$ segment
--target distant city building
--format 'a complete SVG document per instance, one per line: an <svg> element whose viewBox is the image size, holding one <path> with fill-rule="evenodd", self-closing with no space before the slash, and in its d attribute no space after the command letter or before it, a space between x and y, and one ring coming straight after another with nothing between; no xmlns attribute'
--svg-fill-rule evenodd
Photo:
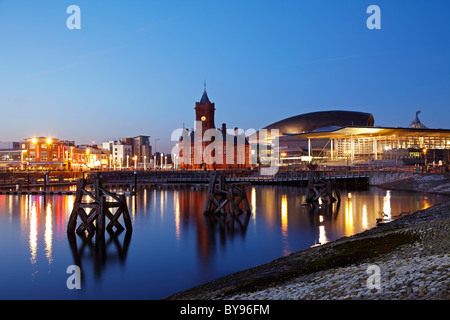
<svg viewBox="0 0 450 320"><path fill-rule="evenodd" d="M124 140L112 140L114 141L103 142L103 149L108 151L110 154L109 164L110 168L115 168L113 169L122 168L128 168L133 165L133 159L132 144L124 144Z"/></svg>
<svg viewBox="0 0 450 320"><path fill-rule="evenodd" d="M0 142L0 167L8 167L12 165L12 164L16 165L16 166L21 164L23 159L23 153L21 149L20 151L20 146L19 142Z"/></svg>
<svg viewBox="0 0 450 320"><path fill-rule="evenodd" d="M142 163L146 162L147 164L150 160L152 155L152 148L150 144L150 136L145 136L142 135L132 138L133 154L133 155L137 157L137 159L138 163Z"/></svg>
<svg viewBox="0 0 450 320"><path fill-rule="evenodd" d="M150 136L139 135L139 136L127 138L122 138L119 140L122 144L127 145L132 145L132 158L136 157L137 164L142 164L145 162L149 162L151 158L152 154L152 149L150 143Z"/></svg>
<svg viewBox="0 0 450 320"><path fill-rule="evenodd" d="M20 149L20 143L18 142L0 142L0 150L5 150Z"/></svg>

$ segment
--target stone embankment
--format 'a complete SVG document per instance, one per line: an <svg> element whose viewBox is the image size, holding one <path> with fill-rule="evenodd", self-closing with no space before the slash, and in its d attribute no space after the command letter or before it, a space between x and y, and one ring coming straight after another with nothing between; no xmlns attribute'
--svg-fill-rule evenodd
<svg viewBox="0 0 450 320"><path fill-rule="evenodd" d="M396 299L400 300L431 299L441 299L450 300L450 201L397 219L351 237L345 237L329 243L291 254L264 265L237 273L174 295L166 299L208 300L212 299L239 300L250 299L254 300L327 299ZM402 182L409 190L424 191L425 185L437 193L447 193L450 182L447 177L434 178L417 176L407 179L415 179L416 184L412 184L411 180Z"/></svg>
<svg viewBox="0 0 450 320"><path fill-rule="evenodd" d="M395 190L399 190L419 192L442 194L446 195L450 195L450 174L417 174L412 176L387 183L381 184L378 186L386 189Z"/></svg>

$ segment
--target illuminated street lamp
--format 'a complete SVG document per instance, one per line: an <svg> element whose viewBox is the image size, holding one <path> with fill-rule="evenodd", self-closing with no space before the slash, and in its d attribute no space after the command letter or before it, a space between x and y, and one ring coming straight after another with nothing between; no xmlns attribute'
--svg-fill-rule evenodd
<svg viewBox="0 0 450 320"><path fill-rule="evenodd" d="M137 170L137 156L135 156L133 157L134 161L135 170Z"/></svg>
<svg viewBox="0 0 450 320"><path fill-rule="evenodd" d="M146 169L146 156L144 156L144 172Z"/></svg>

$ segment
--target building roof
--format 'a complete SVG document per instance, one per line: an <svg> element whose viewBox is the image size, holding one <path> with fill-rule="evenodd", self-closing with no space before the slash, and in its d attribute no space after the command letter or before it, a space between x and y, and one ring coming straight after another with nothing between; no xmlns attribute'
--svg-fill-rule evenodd
<svg viewBox="0 0 450 320"><path fill-rule="evenodd" d="M374 118L372 114L368 113L349 111L333 110L331 111L324 111L308 113L295 116L278 121L264 128L268 130L274 129L278 129L280 133L300 133L313 131L325 127L341 127L353 125L356 126L374 126Z"/></svg>
<svg viewBox="0 0 450 320"><path fill-rule="evenodd" d="M207 94L206 89L203 93L202 97L199 103L202 104L210 103L210 101Z"/></svg>
<svg viewBox="0 0 450 320"><path fill-rule="evenodd" d="M409 127L410 128L428 128L424 125L423 125L419 119L418 114L422 113L420 112L422 111L417 111L413 120Z"/></svg>
<svg viewBox="0 0 450 320"><path fill-rule="evenodd" d="M450 129L410 128L380 127L356 126L348 126L337 129L328 131L321 131L301 133L282 133L286 136L293 136L301 138L324 139L341 139L348 138L352 136L356 138L365 138L377 136L391 136L395 135L400 136L414 136L418 137L429 136L433 136L450 138Z"/></svg>

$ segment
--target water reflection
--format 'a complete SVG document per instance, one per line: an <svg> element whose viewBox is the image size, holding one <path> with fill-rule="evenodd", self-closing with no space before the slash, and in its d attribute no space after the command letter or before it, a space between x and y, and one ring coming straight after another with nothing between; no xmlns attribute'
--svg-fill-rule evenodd
<svg viewBox="0 0 450 320"><path fill-rule="evenodd" d="M216 243L216 234L219 234L220 243L223 244L225 243L227 237L232 239L237 235L243 238L245 238L246 233L248 226L251 214L245 214L239 215L205 215L205 223L208 233L208 237L209 243Z"/></svg>
<svg viewBox="0 0 450 320"><path fill-rule="evenodd" d="M131 239L132 231L126 231L123 240L119 237L122 231L115 232L107 228L107 232L109 236L106 241L105 235L99 235L98 233L93 237L80 237L74 233L67 236L70 248L73 256L74 264L80 267L82 274L87 271L83 267L86 262L89 264L93 263L94 275L98 278L101 276L102 272L105 267L107 262L111 264L117 263L124 264L127 256ZM108 250L109 246L114 246L114 250ZM80 244L78 247L78 240Z"/></svg>
<svg viewBox="0 0 450 320"><path fill-rule="evenodd" d="M389 190L386 191L386 195L383 199L383 213L386 219L390 219L392 218L391 213L391 191Z"/></svg>
<svg viewBox="0 0 450 320"><path fill-rule="evenodd" d="M349 236L353 234L354 234L354 230L353 211L353 203L352 194L348 192L348 196L346 201L345 202L345 236Z"/></svg>
<svg viewBox="0 0 450 320"><path fill-rule="evenodd" d="M52 208L51 203L47 203L46 215L45 222L45 232L44 236L45 242L45 254L49 264L51 264L53 259L52 258L52 241L53 237L52 224Z"/></svg>
<svg viewBox="0 0 450 320"><path fill-rule="evenodd" d="M131 244L131 233L106 233L103 238L84 238L76 235L68 238L66 230L69 216L74 206L74 196L52 196L45 199L41 196L0 196L0 232L7 241L3 242L2 251L10 257L0 268L0 283L9 283L8 275L14 270L24 282L32 280L44 287L57 288L59 284L44 282L59 281L45 275L55 275L71 264L80 265L83 273L104 279L97 286L108 285L106 279L115 279L109 290L135 290L130 283L147 288L145 293L152 292L152 298L157 298L230 273L268 262L278 257L319 244L323 244L341 237L361 232L376 225L376 220L384 213L394 218L403 212L414 212L449 199L445 197L372 189L364 191L341 190L341 202L305 205L306 190L294 187L268 186L253 186L247 189L247 195L251 205L251 213L236 216L226 215L204 215L203 211L206 198L206 190L181 189L177 190L151 189L139 191L137 197L127 197L133 224L133 240ZM92 295L96 298L110 298L108 289L101 287L102 296ZM19 273L14 266L23 266L24 259L18 254L7 254L17 252L25 256L26 265ZM29 290L29 297L36 298L36 288L28 289L24 284L24 291ZM1 294L8 289L4 288L0 290L0 298L10 293ZM135 298L147 298L150 296L142 295Z"/></svg>
<svg viewBox="0 0 450 320"><path fill-rule="evenodd" d="M29 239L29 245L31 257L30 258L30 262L33 264L37 263L36 262L37 247L38 231L38 213L37 208L39 208L39 207L36 202L36 201L32 203L31 208L30 224Z"/></svg>

